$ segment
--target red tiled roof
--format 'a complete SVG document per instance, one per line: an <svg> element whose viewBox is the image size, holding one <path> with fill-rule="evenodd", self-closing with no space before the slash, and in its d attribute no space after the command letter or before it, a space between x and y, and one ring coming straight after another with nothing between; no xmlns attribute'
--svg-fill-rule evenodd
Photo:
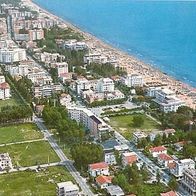
<svg viewBox="0 0 196 196"><path fill-rule="evenodd" d="M168 168L171 169L175 168L176 167L176 163L174 162L170 163L168 163Z"/></svg>
<svg viewBox="0 0 196 196"><path fill-rule="evenodd" d="M0 89L9 89L10 87L8 83L6 82L0 84Z"/></svg>
<svg viewBox="0 0 196 196"><path fill-rule="evenodd" d="M89 168L93 170L107 168L108 166L108 164L104 162L101 162L99 163L90 164L89 167Z"/></svg>
<svg viewBox="0 0 196 196"><path fill-rule="evenodd" d="M128 163L131 164L137 161L137 155L132 155L130 156L129 156L125 158Z"/></svg>
<svg viewBox="0 0 196 196"><path fill-rule="evenodd" d="M170 191L166 193L162 193L159 195L164 196L176 196L176 193L174 191Z"/></svg>
<svg viewBox="0 0 196 196"><path fill-rule="evenodd" d="M163 146L157 146L159 147L154 147L149 149L150 152L160 152L168 149Z"/></svg>
<svg viewBox="0 0 196 196"><path fill-rule="evenodd" d="M173 160L173 158L167 154L163 153L164 154L159 154L158 156L161 160L170 161L168 160Z"/></svg>
<svg viewBox="0 0 196 196"><path fill-rule="evenodd" d="M99 176L96 178L96 182L100 184L111 183L112 181L112 177L110 176Z"/></svg>

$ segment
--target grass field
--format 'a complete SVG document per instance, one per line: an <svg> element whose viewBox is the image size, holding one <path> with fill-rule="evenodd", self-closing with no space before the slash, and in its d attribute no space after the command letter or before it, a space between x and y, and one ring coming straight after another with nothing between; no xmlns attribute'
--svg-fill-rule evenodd
<svg viewBox="0 0 196 196"><path fill-rule="evenodd" d="M35 124L31 123L25 123L27 124L22 124L12 125L8 126L0 127L0 144L4 144L8 143L19 142L29 140L31 140L43 138L43 136L40 131L39 133L37 126Z"/></svg>
<svg viewBox="0 0 196 196"><path fill-rule="evenodd" d="M138 129L144 131L149 132L154 129L160 129L159 124L158 124L154 121L146 116L147 115L141 114L139 115L142 116L144 120L144 122L142 126L138 128L133 126L133 119L134 115L126 115L122 116L110 117L110 125L123 135L125 137L128 139L131 139L133 131L138 130Z"/></svg>
<svg viewBox="0 0 196 196"><path fill-rule="evenodd" d="M59 159L56 154L51 147L48 142L44 141L40 141L36 142L23 144L18 144L0 147L0 153L3 153L8 152L12 160L12 164L15 166L32 166L34 165L48 163L48 158L49 160L49 162L57 162L60 160Z"/></svg>
<svg viewBox="0 0 196 196"><path fill-rule="evenodd" d="M56 183L64 181L68 181L70 180L74 183L72 176L69 173L65 168L60 166L55 166L57 167L49 167L46 169L37 173L32 171L19 172L15 173L6 174L0 175L0 195L3 196L34 196L52 196L56 195Z"/></svg>
<svg viewBox="0 0 196 196"><path fill-rule="evenodd" d="M0 100L0 109L5 106L11 106L18 105L22 103L21 100L18 99L14 97L12 98L11 98L7 100Z"/></svg>

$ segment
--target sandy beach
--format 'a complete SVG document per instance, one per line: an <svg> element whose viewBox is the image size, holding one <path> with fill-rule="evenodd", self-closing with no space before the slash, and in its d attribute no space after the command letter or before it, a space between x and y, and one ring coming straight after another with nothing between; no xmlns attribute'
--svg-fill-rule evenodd
<svg viewBox="0 0 196 196"><path fill-rule="evenodd" d="M164 85L173 90L177 93L179 98L183 100L187 105L188 106L194 109L196 108L196 88L192 87L187 84L177 80L168 75L167 75L156 68L149 64L147 64L121 50L110 45L97 38L91 34L83 31L76 26L56 16L44 9L38 6L37 4L30 0L23 0L24 4L43 14L56 20L57 20L63 24L82 34L85 39L85 41L91 50L99 52L108 57L117 60L119 66L124 68L127 72L128 73L136 73L141 74L144 78L144 79L147 84L152 84L150 83Z"/></svg>

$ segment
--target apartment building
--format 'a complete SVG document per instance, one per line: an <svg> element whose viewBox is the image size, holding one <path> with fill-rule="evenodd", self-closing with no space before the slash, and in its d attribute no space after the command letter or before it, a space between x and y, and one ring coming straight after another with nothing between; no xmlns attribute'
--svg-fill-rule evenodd
<svg viewBox="0 0 196 196"><path fill-rule="evenodd" d="M102 55L103 54L97 53L90 53L84 56L84 63L87 64L95 63L104 64L108 62L108 58L107 57Z"/></svg>
<svg viewBox="0 0 196 196"><path fill-rule="evenodd" d="M66 181L68 182L63 182L57 183L57 196L78 196L79 194L79 187L71 182L72 181Z"/></svg>
<svg viewBox="0 0 196 196"><path fill-rule="evenodd" d="M191 159L185 159L181 160L176 160L174 161L175 165L175 167L171 169L171 172L178 180L182 178L183 174L186 169L195 169L195 162Z"/></svg>
<svg viewBox="0 0 196 196"><path fill-rule="evenodd" d="M7 65L6 64L5 69L8 73L9 72L12 77L19 76L24 76L28 75L29 71L28 66L29 68L29 66L25 64L13 65L9 65L11 64Z"/></svg>
<svg viewBox="0 0 196 196"><path fill-rule="evenodd" d="M128 75L121 78L121 82L127 86L130 87L142 87L144 83L143 78L141 75L135 74L128 74Z"/></svg>
<svg viewBox="0 0 196 196"><path fill-rule="evenodd" d="M107 124L101 119L97 117L89 110L85 108L71 107L67 107L69 115L72 120L76 120L77 123L80 123L84 125L86 129L90 130L90 134L97 139L100 137L101 133L104 133L108 131L109 129Z"/></svg>
<svg viewBox="0 0 196 196"><path fill-rule="evenodd" d="M102 78L98 81L97 86L96 88L97 92L101 93L110 92L114 92L115 90L115 86L113 80L109 78Z"/></svg>
<svg viewBox="0 0 196 196"><path fill-rule="evenodd" d="M185 169L183 173L183 178L182 176L181 184L186 191L191 195L188 196L196 196L196 169Z"/></svg>
<svg viewBox="0 0 196 196"><path fill-rule="evenodd" d="M164 88L160 89L158 88L152 89L152 88L147 91L147 95L153 95L150 97L155 97L155 99L153 101L157 103L162 111L166 113L171 112L176 112L178 108L185 105L185 103L176 97L176 94L172 91L168 89Z"/></svg>
<svg viewBox="0 0 196 196"><path fill-rule="evenodd" d="M32 29L28 31L29 37L29 41L35 41L44 39L44 30L42 29Z"/></svg>
<svg viewBox="0 0 196 196"><path fill-rule="evenodd" d="M6 169L10 169L13 168L11 159L8 153L3 153L1 154L0 155L0 171L2 171Z"/></svg>
<svg viewBox="0 0 196 196"><path fill-rule="evenodd" d="M122 153L122 165L125 167L128 165L132 166L132 164L137 162L138 159L136 153L132 152L124 152L126 153Z"/></svg>
<svg viewBox="0 0 196 196"><path fill-rule="evenodd" d="M13 63L17 62L24 61L27 59L26 55L26 51L25 49L17 48L1 48L0 51L0 63Z"/></svg>

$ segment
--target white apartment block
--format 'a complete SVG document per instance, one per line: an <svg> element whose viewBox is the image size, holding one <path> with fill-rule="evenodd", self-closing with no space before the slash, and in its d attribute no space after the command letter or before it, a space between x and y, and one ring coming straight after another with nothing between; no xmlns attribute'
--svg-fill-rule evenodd
<svg viewBox="0 0 196 196"><path fill-rule="evenodd" d="M82 92L83 91L89 90L91 86L90 85L89 79L88 81L86 78L83 78L76 81L76 87L75 85L76 91L76 92L79 96Z"/></svg>
<svg viewBox="0 0 196 196"><path fill-rule="evenodd" d="M102 55L103 54L97 53L89 53L89 54L84 56L84 63L87 64L95 63L104 64L108 62L108 58L107 57Z"/></svg>
<svg viewBox="0 0 196 196"><path fill-rule="evenodd" d="M110 175L109 170L109 166L108 164L104 162L100 162L100 163L89 164L88 169L89 174L94 177L98 176L103 175L107 176Z"/></svg>
<svg viewBox="0 0 196 196"><path fill-rule="evenodd" d="M69 181L65 182L57 183L57 196L78 196L79 192L79 187L71 182L72 181Z"/></svg>
<svg viewBox="0 0 196 196"><path fill-rule="evenodd" d="M181 183L183 187L189 194L189 196L196 196L196 170L194 169L186 169L183 174L183 179L182 177Z"/></svg>
<svg viewBox="0 0 196 196"><path fill-rule="evenodd" d="M57 68L58 73L58 77L64 76L63 75L68 73L69 72L68 69L68 63L64 62L60 62L62 63L55 63L55 67Z"/></svg>
<svg viewBox="0 0 196 196"><path fill-rule="evenodd" d="M185 105L185 103L176 97L176 94L172 91L168 89L162 89L158 90L154 89L149 89L151 90L146 93L149 95L155 95L151 97L155 97L154 102L156 102L159 106L162 111L166 113L171 112L175 112L179 109L178 108Z"/></svg>
<svg viewBox="0 0 196 196"><path fill-rule="evenodd" d="M17 48L1 48L0 51L0 63L12 63L16 62L25 61L27 59L26 55L26 51L25 49Z"/></svg>
<svg viewBox="0 0 196 196"><path fill-rule="evenodd" d="M78 124L80 123L84 125L86 129L90 130L91 135L95 137L95 138L99 138L101 133L106 132L110 129L109 128L107 124L101 119L100 118L95 116L91 111L85 108L72 107L68 107L68 112L71 119L76 121Z"/></svg>
<svg viewBox="0 0 196 196"><path fill-rule="evenodd" d="M62 106L69 107L71 105L72 99L70 95L68 94L63 93L62 95L61 93L60 99L60 103Z"/></svg>
<svg viewBox="0 0 196 196"><path fill-rule="evenodd" d="M183 174L186 169L195 169L195 162L191 159L185 159L181 160L173 161L175 162L175 166L172 170L171 168L171 173L178 179L182 178Z"/></svg>
<svg viewBox="0 0 196 196"><path fill-rule="evenodd" d="M60 62L62 62L65 58L65 56L63 55L58 54L60 53L49 53L46 52L42 53L36 53L35 55L37 59L38 57L38 60L42 62L50 64L48 63L55 63L59 61Z"/></svg>
<svg viewBox="0 0 196 196"><path fill-rule="evenodd" d="M64 41L61 45L61 47L65 49L76 50L76 51L80 50L84 50L88 48L87 44L84 42L79 42L76 40L71 40L67 41Z"/></svg>
<svg viewBox="0 0 196 196"><path fill-rule="evenodd" d="M4 153L0 154L0 171L2 171L6 169L10 169L13 168L12 165L11 159L8 153Z"/></svg>
<svg viewBox="0 0 196 196"><path fill-rule="evenodd" d="M144 82L143 79L144 78L140 75L134 74L129 74L126 76L121 78L122 83L129 87L142 87Z"/></svg>
<svg viewBox="0 0 196 196"><path fill-rule="evenodd" d="M5 66L5 70L9 72L11 76L26 76L29 72L28 66L29 68L29 66L24 64L21 64L17 65L7 65Z"/></svg>
<svg viewBox="0 0 196 196"><path fill-rule="evenodd" d="M96 91L97 89L97 92L101 93L110 92L114 92L115 90L115 86L113 80L109 78L103 78L99 80L97 84Z"/></svg>

